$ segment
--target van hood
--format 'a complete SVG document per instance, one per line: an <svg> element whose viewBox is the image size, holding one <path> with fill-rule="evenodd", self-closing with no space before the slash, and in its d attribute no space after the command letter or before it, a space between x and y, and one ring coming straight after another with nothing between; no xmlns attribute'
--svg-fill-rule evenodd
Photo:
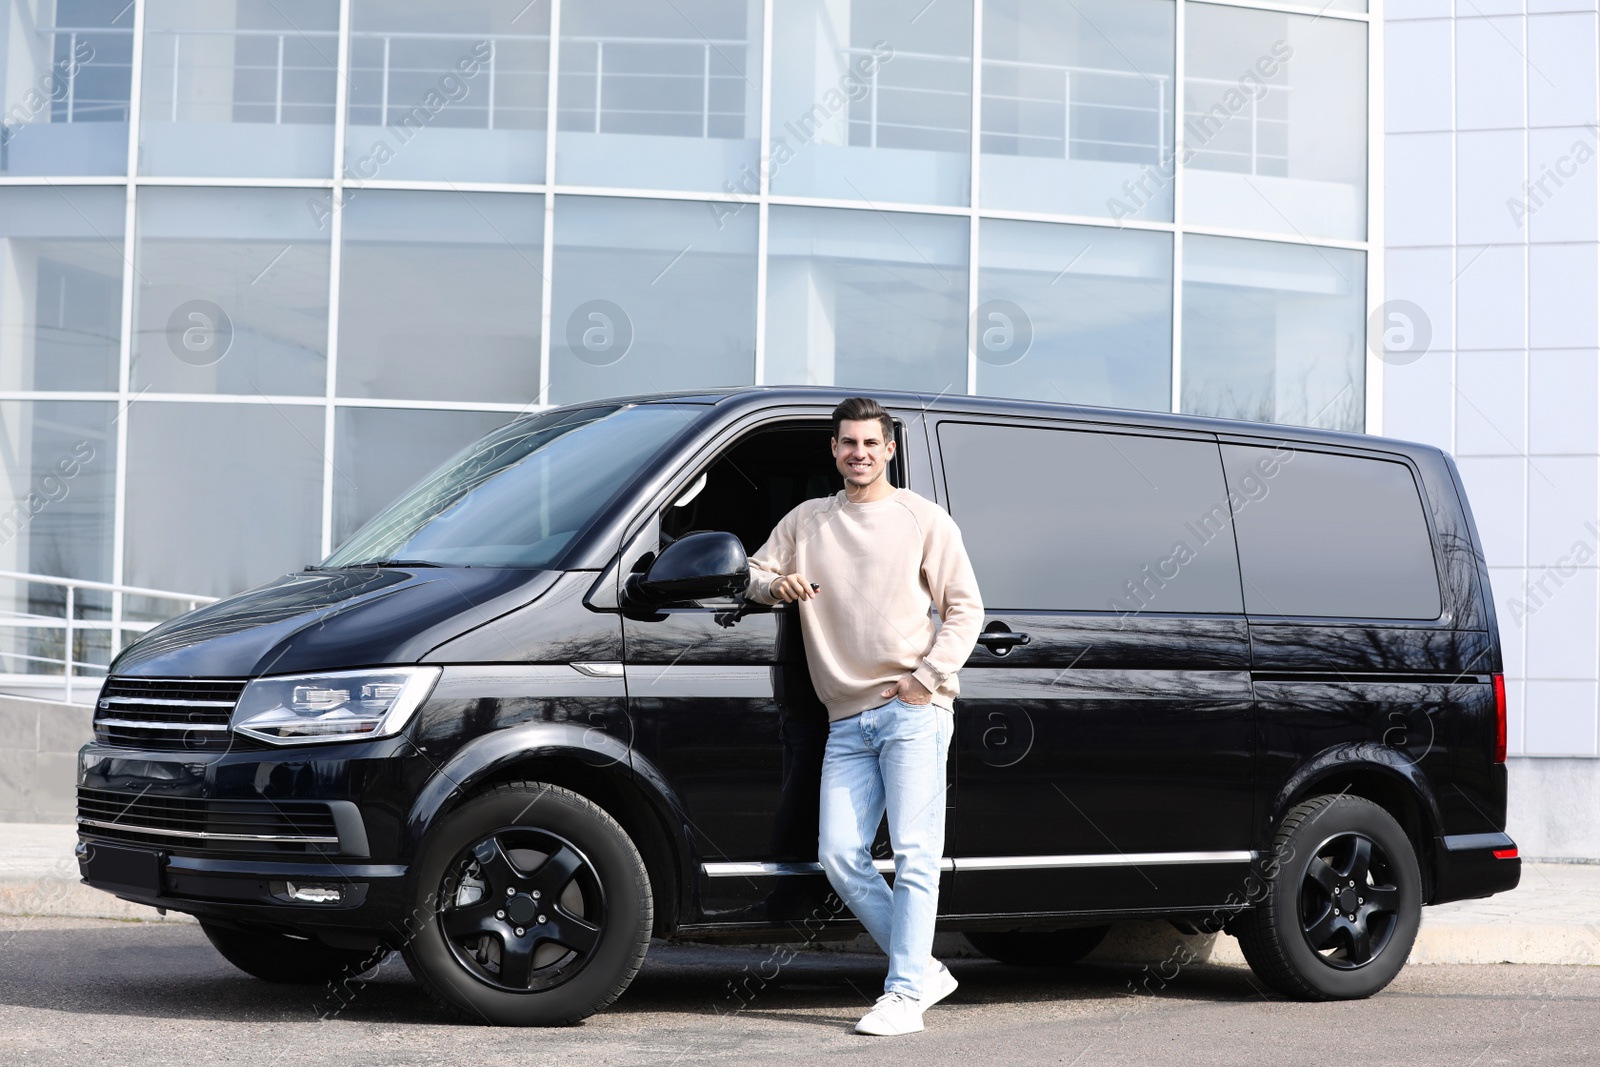
<svg viewBox="0 0 1600 1067"><path fill-rule="evenodd" d="M424 568L364 567L293 573L160 624L122 652L112 663L110 673L118 676L237 678L417 662L432 648L534 600L554 583L559 571L498 568L432 567Z"/></svg>

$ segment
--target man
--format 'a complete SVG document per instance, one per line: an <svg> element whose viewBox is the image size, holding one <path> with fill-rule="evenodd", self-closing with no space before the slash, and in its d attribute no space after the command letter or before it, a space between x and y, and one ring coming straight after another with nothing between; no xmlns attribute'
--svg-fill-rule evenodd
<svg viewBox="0 0 1600 1067"><path fill-rule="evenodd" d="M955 989L955 977L931 955L944 836L946 764L958 686L956 674L975 646L984 615L980 595L958 528L943 508L910 490L891 486L885 474L895 451L891 419L876 400L849 397L833 410L832 452L845 487L834 496L806 501L787 514L751 559L747 597L765 604L798 601L811 680L831 719L821 781L819 858L833 886L891 961L882 996L855 1030L884 1037L923 1030L922 1012ZM869 848L885 810L895 858L893 891L874 867ZM928 614L936 605L942 624L937 629Z"/></svg>

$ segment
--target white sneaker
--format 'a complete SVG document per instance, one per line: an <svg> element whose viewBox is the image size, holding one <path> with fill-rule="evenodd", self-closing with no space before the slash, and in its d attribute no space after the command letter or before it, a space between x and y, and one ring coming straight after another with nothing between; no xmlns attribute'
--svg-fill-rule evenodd
<svg viewBox="0 0 1600 1067"><path fill-rule="evenodd" d="M920 1007L924 1011L944 999L958 987L958 982L943 963L935 959L930 964L923 981L924 992L920 1000Z"/></svg>
<svg viewBox="0 0 1600 1067"><path fill-rule="evenodd" d="M899 992L885 993L878 999L872 1010L859 1021L854 1032L875 1036L898 1036L923 1031L922 1010L918 1001Z"/></svg>

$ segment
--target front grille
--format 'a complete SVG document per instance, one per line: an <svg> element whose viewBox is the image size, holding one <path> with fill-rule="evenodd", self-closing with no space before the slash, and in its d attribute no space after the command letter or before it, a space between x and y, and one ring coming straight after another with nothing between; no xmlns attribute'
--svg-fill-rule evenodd
<svg viewBox="0 0 1600 1067"><path fill-rule="evenodd" d="M325 853L337 851L339 842L334 816L328 804L314 801L224 800L167 796L81 787L78 791L78 825L85 836L154 846L179 851L282 853Z"/></svg>
<svg viewBox="0 0 1600 1067"><path fill-rule="evenodd" d="M204 680L112 677L104 683L96 705L94 725L97 740L108 744L148 749L204 752L239 747L228 728L232 712L246 683L242 681L208 681Z"/></svg>

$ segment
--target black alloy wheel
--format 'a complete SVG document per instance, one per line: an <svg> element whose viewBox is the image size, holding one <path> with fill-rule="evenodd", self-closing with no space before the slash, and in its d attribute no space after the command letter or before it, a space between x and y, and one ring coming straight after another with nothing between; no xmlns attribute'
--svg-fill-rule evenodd
<svg viewBox="0 0 1600 1067"><path fill-rule="evenodd" d="M653 896L643 859L625 830L603 808L576 792L544 783L521 781L492 786L445 815L425 838L416 864L418 928L401 949L409 968L428 992L467 1021L498 1025L553 1026L573 1024L614 1002L641 967L654 925Z"/></svg>
<svg viewBox="0 0 1600 1067"><path fill-rule="evenodd" d="M1380 845L1364 834L1352 832L1332 836L1320 846L1306 868L1301 885L1300 923L1307 944L1328 966L1349 971L1366 965L1382 954L1394 935L1399 919L1400 893L1390 860Z"/></svg>
<svg viewBox="0 0 1600 1067"><path fill-rule="evenodd" d="M576 976L590 960L605 921L605 896L596 870L578 848L560 836L536 828L511 826L498 829L461 851L446 876L439 919L448 946L460 965L489 986L523 994L551 989Z"/></svg>
<svg viewBox="0 0 1600 1067"><path fill-rule="evenodd" d="M1259 861L1254 908L1241 914L1231 927L1252 970L1272 988L1295 999L1319 1001L1365 998L1385 988L1403 968L1419 929L1422 898L1420 873L1413 844L1397 821L1379 805L1360 797L1342 794L1316 796L1296 806L1284 816L1269 854Z"/></svg>

